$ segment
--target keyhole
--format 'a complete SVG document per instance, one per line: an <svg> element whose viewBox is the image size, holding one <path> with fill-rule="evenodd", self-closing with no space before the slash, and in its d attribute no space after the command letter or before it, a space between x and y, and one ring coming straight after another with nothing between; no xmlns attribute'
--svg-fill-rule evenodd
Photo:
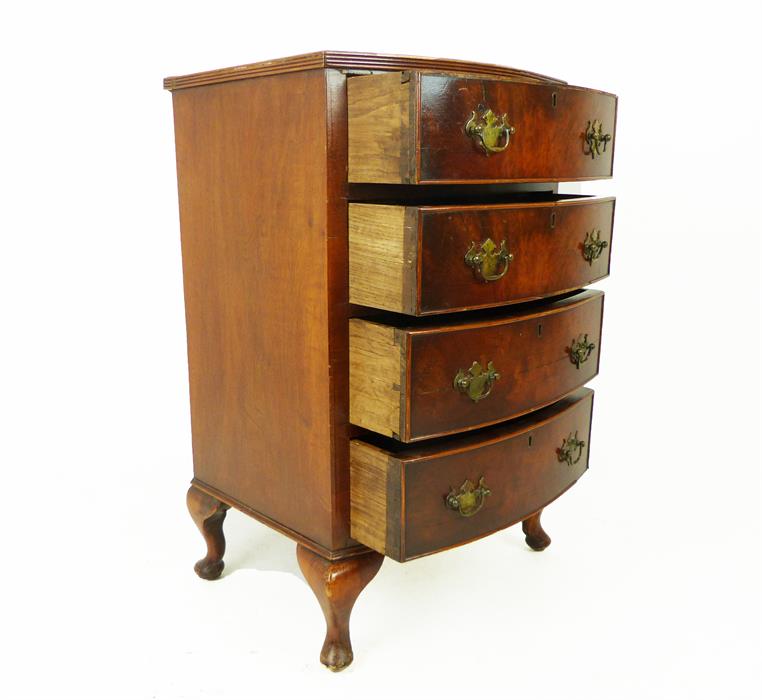
<svg viewBox="0 0 762 700"><path fill-rule="evenodd" d="M533 436L531 435L529 435L528 440L528 447L532 447L533 440Z"/></svg>
<svg viewBox="0 0 762 700"><path fill-rule="evenodd" d="M557 107L557 94L558 93L554 92L552 94L552 107L555 108Z"/></svg>
<svg viewBox="0 0 762 700"><path fill-rule="evenodd" d="M550 217L550 227L551 229L555 228L556 222L556 212L551 212Z"/></svg>
<svg viewBox="0 0 762 700"><path fill-rule="evenodd" d="M543 327L541 323L537 325L537 336L540 337L542 336L542 329Z"/></svg>

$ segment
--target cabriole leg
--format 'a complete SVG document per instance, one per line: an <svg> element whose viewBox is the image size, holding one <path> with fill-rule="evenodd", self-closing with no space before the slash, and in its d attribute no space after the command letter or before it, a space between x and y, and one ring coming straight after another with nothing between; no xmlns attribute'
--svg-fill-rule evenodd
<svg viewBox="0 0 762 700"><path fill-rule="evenodd" d="M542 551L550 545L551 539L543 529L540 522L542 509L522 522L522 529L526 536L525 541L534 551Z"/></svg>
<svg viewBox="0 0 762 700"><path fill-rule="evenodd" d="M331 561L322 557L301 545L297 545L297 559L302 572L317 598L324 613L327 629L325 640L320 655L320 661L332 671L340 671L347 667L353 659L349 630L350 615L354 604L361 591L374 577L380 568L383 561L383 555L373 552L337 561Z"/></svg>
<svg viewBox="0 0 762 700"><path fill-rule="evenodd" d="M187 505L192 518L206 541L207 549L207 555L195 564L194 569L198 576L207 580L213 580L219 578L224 568L223 558L225 550L225 540L223 530L223 523L229 506L192 485L187 492Z"/></svg>

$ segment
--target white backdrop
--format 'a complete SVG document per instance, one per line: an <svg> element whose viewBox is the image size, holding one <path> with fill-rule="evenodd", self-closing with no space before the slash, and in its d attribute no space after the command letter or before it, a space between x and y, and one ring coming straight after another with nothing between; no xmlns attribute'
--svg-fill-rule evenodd
<svg viewBox="0 0 762 700"><path fill-rule="evenodd" d="M757 698L760 692L760 315L760 107L760 7L753 2L619 3L342 2L338 3L185 2L15 3L4 8L0 34L2 64L0 197L2 341L0 345L0 465L3 477L0 693L7 698L268 698L511 697L529 699ZM554 544L541 555L528 550L517 527L463 548L401 566L389 560L358 602L352 622L356 663L342 675L329 674L317 661L324 630L320 609L296 568L293 543L233 511L228 518L227 576L213 584L196 579L191 565L202 554L202 541L185 511L184 493L192 473L171 99L160 87L162 77L326 48L440 56L515 65L620 95L615 179L582 185L581 192L618 195L611 278L598 286L607 292L601 374L597 381L591 469L575 488L546 511L544 522Z"/></svg>

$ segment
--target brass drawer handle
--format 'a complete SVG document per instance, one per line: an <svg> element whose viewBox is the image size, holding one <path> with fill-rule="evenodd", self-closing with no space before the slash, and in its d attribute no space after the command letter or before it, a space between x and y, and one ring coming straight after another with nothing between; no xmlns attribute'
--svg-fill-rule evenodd
<svg viewBox="0 0 762 700"><path fill-rule="evenodd" d="M459 370L453 381L454 388L467 395L472 401L477 402L486 397L490 394L495 382L500 378L500 374L496 371L492 362L488 362L486 372L482 367L479 362L474 361L469 371Z"/></svg>
<svg viewBox="0 0 762 700"><path fill-rule="evenodd" d="M580 369L580 365L588 360L592 352L596 347L594 343L588 341L588 334L579 335L577 339L572 340L569 350L570 359L577 369Z"/></svg>
<svg viewBox="0 0 762 700"><path fill-rule="evenodd" d="M593 261L599 258L605 248L608 247L608 242L600 240L601 231L597 229L593 229L591 232L587 232L583 244L583 258L592 266Z"/></svg>
<svg viewBox="0 0 762 700"><path fill-rule="evenodd" d="M490 109L480 104L478 109L472 112L465 126L465 133L476 141L480 148L488 155L502 152L508 147L511 135L515 133L515 128L508 123L507 114L497 115Z"/></svg>
<svg viewBox="0 0 762 700"><path fill-rule="evenodd" d="M578 439L578 431L575 431L574 436L570 433L568 437L563 440L561 447L557 449L557 453L559 462L564 462L570 466L576 465L580 461L585 442ZM576 452L576 459L574 456Z"/></svg>
<svg viewBox="0 0 762 700"><path fill-rule="evenodd" d="M484 282L491 282L499 280L505 275L515 256L507 250L505 239L498 248L491 238L487 238L482 244L471 241L471 245L464 258L466 265L472 268L475 277Z"/></svg>
<svg viewBox="0 0 762 700"><path fill-rule="evenodd" d="M447 507L458 512L462 517L470 517L476 514L483 507L486 497L491 495L491 491L486 486L484 482L484 477L481 476L476 487L468 478L458 490L453 488L445 498L445 502Z"/></svg>
<svg viewBox="0 0 762 700"><path fill-rule="evenodd" d="M596 155L600 156L606 149L607 144L612 140L612 136L608 133L604 134L602 130L602 124L600 120L588 121L585 134L585 139L588 149L586 153L595 159Z"/></svg>

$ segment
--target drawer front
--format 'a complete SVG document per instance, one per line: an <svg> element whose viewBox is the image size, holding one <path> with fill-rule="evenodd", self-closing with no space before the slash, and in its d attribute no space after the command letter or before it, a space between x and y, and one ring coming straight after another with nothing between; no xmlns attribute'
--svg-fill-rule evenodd
<svg viewBox="0 0 762 700"><path fill-rule="evenodd" d="M489 316L477 321L451 321L443 326L402 328L356 319L350 320L350 422L406 443L477 428L510 419L550 404L578 388L598 373L603 303L603 293L591 289L541 307Z"/></svg>
<svg viewBox="0 0 762 700"><path fill-rule="evenodd" d="M617 97L608 93L564 85L488 80L413 72L360 76L348 78L349 181L415 184L437 183L565 181L611 177L613 164Z"/></svg>
<svg viewBox="0 0 762 700"><path fill-rule="evenodd" d="M420 91L420 182L462 181L569 180L611 177L613 164L616 98L609 94L577 88L548 85L462 79L446 76L422 75ZM482 106L488 108L496 115L506 115L506 122L514 129L504 150L493 154L485 151L480 136L466 136L466 125L473 111L479 126L485 123ZM601 124L599 146L592 148L586 134L594 121ZM495 148L501 148L506 140L501 137Z"/></svg>
<svg viewBox="0 0 762 700"><path fill-rule="evenodd" d="M614 206L614 198L588 199L582 198L539 203L463 206L410 207L352 203L349 208L349 283L351 303L415 315L423 315L496 306L552 296L583 287L608 275L611 249Z"/></svg>
<svg viewBox="0 0 762 700"><path fill-rule="evenodd" d="M490 428L470 436L440 440L430 447L393 449L388 450L361 440L352 440L350 466L351 534L353 538L399 561L404 561L470 541L513 524L538 511L569 488L588 468L593 392L584 388L548 408L498 428Z"/></svg>

